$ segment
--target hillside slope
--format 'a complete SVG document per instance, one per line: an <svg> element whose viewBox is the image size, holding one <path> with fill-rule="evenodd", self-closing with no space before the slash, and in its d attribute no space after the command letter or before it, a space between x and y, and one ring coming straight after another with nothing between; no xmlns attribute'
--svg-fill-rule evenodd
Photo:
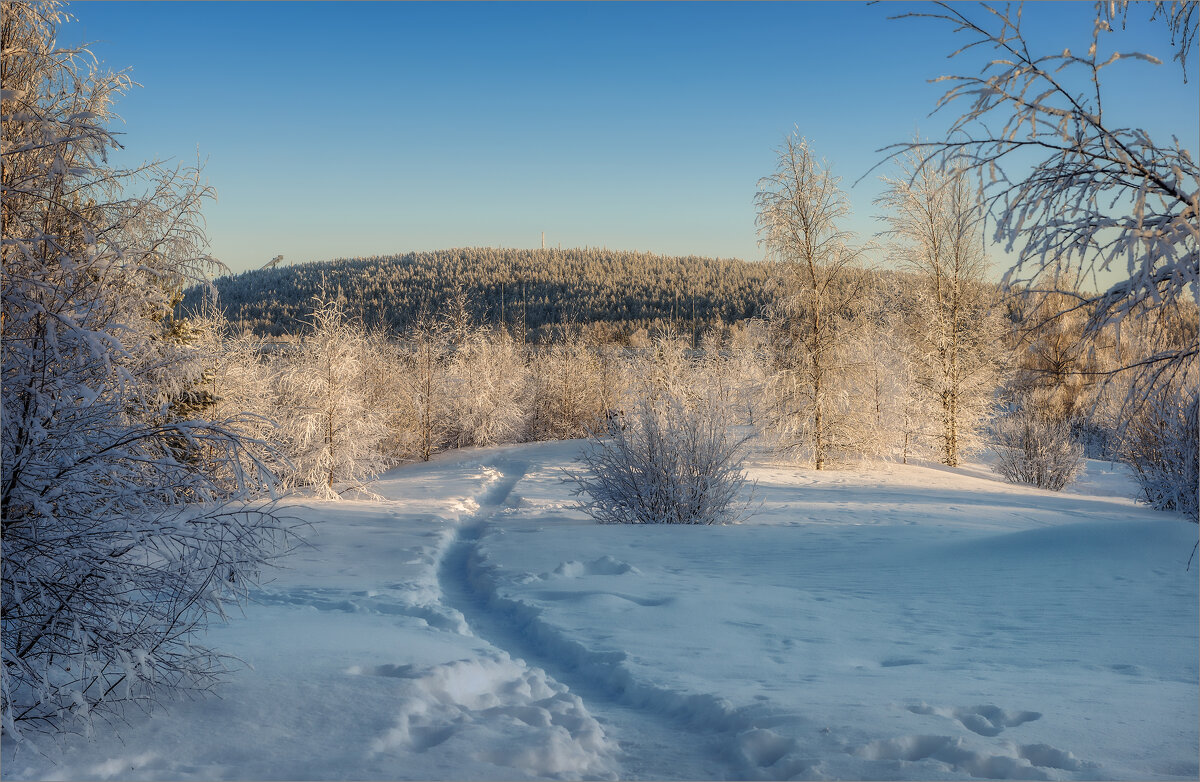
<svg viewBox="0 0 1200 782"><path fill-rule="evenodd" d="M214 283L220 306L235 327L273 336L304 331L313 298L323 284L331 291L340 290L350 304L350 311L369 325L403 331L424 313L446 312L459 289L464 293L476 322L527 326L533 340L557 324L609 324L617 334L674 322L681 329L690 328L694 316L698 328L717 322L730 323L757 315L765 304L766 264L732 259L663 256L649 253L598 249L536 250L465 248L356 259L343 259L252 271L219 278ZM181 308L194 309L200 305L205 288L196 287L187 292Z"/></svg>

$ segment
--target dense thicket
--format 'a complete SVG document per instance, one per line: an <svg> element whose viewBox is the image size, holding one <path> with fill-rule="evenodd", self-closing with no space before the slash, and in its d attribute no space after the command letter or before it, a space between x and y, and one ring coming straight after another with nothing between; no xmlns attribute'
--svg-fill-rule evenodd
<svg viewBox="0 0 1200 782"><path fill-rule="evenodd" d="M1115 416L1118 450L1134 467L1145 499L1157 508L1180 510L1200 519L1200 493L1192 466L1198 461L1196 427L1187 421L1200 402L1200 345L1194 337L1200 300L1200 167L1188 134L1151 133L1143 124L1146 115L1111 99L1112 75L1136 63L1163 64L1166 51L1182 67L1178 76L1162 73L1144 75L1165 89L1196 90L1187 80L1195 61L1189 55L1200 32L1195 2L1099 2L1079 15L1077 33L1091 32L1091 46L1071 48L1024 35L1024 6L938 3L904 16L930 19L945 25L959 37L950 57L966 61L960 74L940 77L948 86L936 108L958 112L942 141L896 145L928 165L975 174L994 240L1018 256L1005 278L1006 286L1028 300L1043 296L1038 319L1021 322L1026 336L1045 330L1045 357L1083 365L1082 356L1119 336L1125 344L1098 371L1104 385L1094 402L1112 402L1114 391L1124 392ZM1077 374L1066 387L1038 393L1054 407L1039 414L1062 417L1086 385ZM1078 345L1062 344L1064 319L1085 338ZM1141 331L1131 345L1121 330ZM1122 272L1091 292L1110 272ZM1157 39L1157 53L1140 48ZM1015 400L1020 409L1037 399Z"/></svg>
<svg viewBox="0 0 1200 782"><path fill-rule="evenodd" d="M0 193L3 230L2 413L0 417L0 514L3 518L0 721L3 734L20 740L32 732L87 730L92 716L109 716L127 705L148 706L172 691L208 689L223 669L222 657L199 643L206 616L245 597L260 568L289 538L289 530L268 508L247 505L247 496L272 484L269 450L248 435L245 409L226 410L219 418L197 384L216 382L201 333L170 318L172 293L217 265L208 255L199 211L212 192L201 183L199 170L151 164L127 171L111 166L113 102L131 83L125 75L103 72L86 49L63 49L54 42L63 14L55 1L3 3L0 54L3 153Z"/></svg>
<svg viewBox="0 0 1200 782"><path fill-rule="evenodd" d="M681 257L595 248L531 250L484 248L463 248L367 258L337 260L255 270L219 278L214 282L220 304L235 330L250 330L261 336L305 333L312 315L313 298L324 286L341 290L353 307L348 311L368 327L404 333L424 315L446 311L456 295L465 294L474 322L527 329L528 341L545 342L560 324L601 324L595 329L603 339L624 337L642 328L649 332L674 325L673 331L697 330L756 316L763 307L767 269L759 263L691 256ZM196 310L207 290L198 286L186 292L183 310Z"/></svg>

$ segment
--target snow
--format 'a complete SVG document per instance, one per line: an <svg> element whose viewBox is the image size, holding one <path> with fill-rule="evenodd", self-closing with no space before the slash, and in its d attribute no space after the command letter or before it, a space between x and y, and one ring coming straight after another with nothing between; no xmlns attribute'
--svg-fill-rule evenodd
<svg viewBox="0 0 1200 782"><path fill-rule="evenodd" d="M35 751L3 740L3 778L148 779L996 778L1000 779L1195 778L1200 774L1198 580L1186 567L1198 530L1179 516L1146 510L1127 499L1134 487L1120 467L1092 461L1074 488L1058 494L1002 483L981 463L954 469L926 464L823 473L767 463L751 467L762 509L744 524L724 527L599 525L577 511L561 470L576 465L578 441L460 450L432 462L393 470L371 487L382 499L311 503L297 511L314 522L308 541L260 590L244 614L210 630L207 642L244 660L214 698L176 702L161 710Z"/></svg>

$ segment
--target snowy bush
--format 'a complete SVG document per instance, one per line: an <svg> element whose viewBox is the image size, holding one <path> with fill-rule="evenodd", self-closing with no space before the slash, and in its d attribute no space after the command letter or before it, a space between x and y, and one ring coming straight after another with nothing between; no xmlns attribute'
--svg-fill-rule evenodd
<svg viewBox="0 0 1200 782"><path fill-rule="evenodd" d="M507 332L478 329L469 333L458 347L449 367L450 382L454 385L449 403L451 424L459 447L470 445L484 446L521 441L532 413L527 370L522 348Z"/></svg>
<svg viewBox="0 0 1200 782"><path fill-rule="evenodd" d="M607 434L597 433L587 441L581 456L585 469L582 475L573 476L578 485L576 492L590 498L578 507L601 523L658 524L736 524L748 514L748 503L741 497L748 484L744 471L744 441L733 437L719 408L709 405L689 406L674 398L662 397L655 401L647 394L638 398L631 415L616 419L607 427Z"/></svg>
<svg viewBox="0 0 1200 782"><path fill-rule="evenodd" d="M246 417L236 410L217 417L204 387L212 367L191 330L170 319L173 292L221 267L207 255L200 210L212 191L200 184L200 172L151 164L127 173L109 167L105 154L118 146L104 124L112 118L112 102L129 84L128 77L101 72L86 51L55 48L55 29L63 16L56 2L5 3L2 42L4 164L0 182L4 216L0 513L3 517L0 721L5 735L19 740L38 732L88 731L93 716L111 716L129 703L146 708L174 691L209 689L223 669L221 655L196 643L208 616L246 596L260 569L286 545L291 529L268 505L247 504L254 493L273 487L268 448L245 435Z"/></svg>
<svg viewBox="0 0 1200 782"><path fill-rule="evenodd" d="M1033 404L1026 404L999 422L995 428L995 448L997 456L991 468L1010 483L1022 483L1056 491L1060 490L1075 480L1084 465L1083 448L1072 439L1070 426L1066 421L1040 413Z"/></svg>
<svg viewBox="0 0 1200 782"><path fill-rule="evenodd" d="M1156 509L1180 512L1190 517L1193 522L1199 521L1197 493L1200 489L1200 472L1198 464L1200 446L1199 419L1200 393L1195 390L1163 389L1152 395L1127 427L1122 456L1131 466L1140 487L1141 499Z"/></svg>
<svg viewBox="0 0 1200 782"><path fill-rule="evenodd" d="M528 436L529 440L551 440L583 437L603 423L606 412L616 407L624 385L623 373L611 350L586 344L578 338L569 337L563 342L554 344L535 353L530 366L533 389L533 410Z"/></svg>
<svg viewBox="0 0 1200 782"><path fill-rule="evenodd" d="M323 498L336 499L344 490L360 488L385 466L382 445L386 433L383 414L370 397L368 369L372 365L370 345L364 330L345 316L342 302L322 295L316 303L313 319L313 332L307 336L296 353L286 358L279 377L278 408L283 441L288 455L296 466L288 481L295 485L313 487Z"/></svg>
<svg viewBox="0 0 1200 782"><path fill-rule="evenodd" d="M407 401L402 429L410 433L410 438L415 446L415 457L428 462L433 454L448 446L452 440L450 421L450 388L448 380L448 367L451 350L451 340L448 325L443 321L423 314L406 335L401 359L406 382L405 388Z"/></svg>

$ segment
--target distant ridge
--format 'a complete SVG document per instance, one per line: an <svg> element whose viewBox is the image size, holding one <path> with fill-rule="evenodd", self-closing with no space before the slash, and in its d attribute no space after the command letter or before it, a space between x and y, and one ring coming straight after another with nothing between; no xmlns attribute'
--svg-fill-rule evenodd
<svg viewBox="0 0 1200 782"><path fill-rule="evenodd" d="M259 269L215 279L219 304L234 327L266 336L304 333L313 298L324 283L331 292L342 291L349 312L369 326L403 332L424 313L445 312L461 288L474 321L519 329L522 319L532 341L540 341L562 323L591 328L609 338L671 325L690 332L694 315L697 328L743 320L762 313L768 267L758 262L690 256L683 257L596 248L543 249L460 248L436 251L316 262ZM206 286L188 289L180 308L194 311L201 303Z"/></svg>

